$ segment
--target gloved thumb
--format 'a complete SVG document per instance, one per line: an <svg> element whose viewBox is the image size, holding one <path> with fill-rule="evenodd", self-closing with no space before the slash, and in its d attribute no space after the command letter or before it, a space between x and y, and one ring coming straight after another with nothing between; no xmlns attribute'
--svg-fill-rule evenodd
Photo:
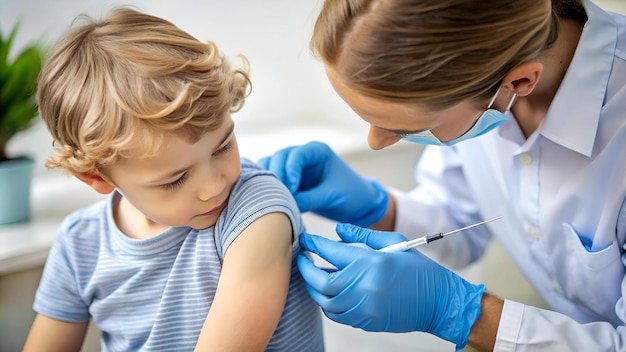
<svg viewBox="0 0 626 352"><path fill-rule="evenodd" d="M300 185L300 177L301 173L300 166L296 163L295 167L289 163L291 162L290 157L293 150L297 150L295 146L285 148L274 153L273 155L260 158L257 163L260 167L273 173L289 190L292 193L296 192Z"/></svg>
<svg viewBox="0 0 626 352"><path fill-rule="evenodd" d="M303 190L293 194L299 209L302 213L318 209L324 209L327 205L327 201L323 195L320 195L320 190L316 189L312 189L310 190Z"/></svg>
<svg viewBox="0 0 626 352"><path fill-rule="evenodd" d="M351 243L356 242L363 243L374 249L378 249L407 240L405 236L396 232L392 232L378 231L360 227L355 225L345 223L341 223L336 225L336 232L343 241Z"/></svg>

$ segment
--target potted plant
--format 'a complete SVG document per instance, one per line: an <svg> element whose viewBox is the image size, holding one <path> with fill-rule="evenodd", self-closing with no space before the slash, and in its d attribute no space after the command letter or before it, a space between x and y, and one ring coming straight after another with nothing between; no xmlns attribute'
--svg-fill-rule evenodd
<svg viewBox="0 0 626 352"><path fill-rule="evenodd" d="M10 59L12 45L19 26L17 23L6 38L0 31L0 225L25 220L30 216L30 190L34 158L27 156L11 156L7 154L7 144L15 134L30 127L38 115L36 99L37 79L42 64L43 50L39 44L30 44L18 54L14 60Z"/></svg>

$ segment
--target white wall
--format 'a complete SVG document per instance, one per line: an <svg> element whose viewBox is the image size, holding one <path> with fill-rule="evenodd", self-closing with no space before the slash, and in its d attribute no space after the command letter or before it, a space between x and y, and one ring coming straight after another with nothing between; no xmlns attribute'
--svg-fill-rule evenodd
<svg viewBox="0 0 626 352"><path fill-rule="evenodd" d="M229 58L239 53L247 55L252 67L253 90L243 110L233 116L240 130L244 131L239 136L243 156L258 157L260 144L264 145L263 152L269 152L288 144L302 143L309 139L337 139L326 134L346 130L358 132L361 147L365 147L365 125L336 95L327 81L321 63L310 54L308 45L313 22L321 4L322 0L148 0L108 1L96 0L0 0L0 27L4 33L8 32L16 21L20 20L21 28L16 39L19 48L28 41L41 39L49 45L65 31L76 16L83 12L98 18L115 6L130 5L140 10L169 20L201 41L214 40ZM9 146L9 152L37 154L37 172L42 173L43 162L52 151L50 139L44 125L40 123L34 128L22 133ZM285 133L275 136L277 127L292 129L301 124L312 124L323 127L299 129L304 134ZM251 139L246 143L247 136L261 136ZM264 137L264 132L271 133L272 137ZM351 128L341 128L347 124Z"/></svg>

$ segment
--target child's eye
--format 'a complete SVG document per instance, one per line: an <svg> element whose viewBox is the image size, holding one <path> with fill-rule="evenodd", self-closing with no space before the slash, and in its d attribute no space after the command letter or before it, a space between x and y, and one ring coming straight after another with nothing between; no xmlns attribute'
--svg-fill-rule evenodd
<svg viewBox="0 0 626 352"><path fill-rule="evenodd" d="M167 190L171 190L175 189L181 185L183 184L187 177L187 173L184 173L181 177L174 181L173 182L162 185L160 186L164 189Z"/></svg>
<svg viewBox="0 0 626 352"><path fill-rule="evenodd" d="M215 151L214 154L214 155L218 155L223 154L227 152L232 149L232 142L229 142L221 148Z"/></svg>

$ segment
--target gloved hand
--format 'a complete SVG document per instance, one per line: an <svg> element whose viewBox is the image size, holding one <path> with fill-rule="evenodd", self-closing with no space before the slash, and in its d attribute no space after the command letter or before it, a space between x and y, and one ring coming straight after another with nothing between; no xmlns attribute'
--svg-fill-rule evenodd
<svg viewBox="0 0 626 352"><path fill-rule="evenodd" d="M303 254L298 255L298 266L307 284L307 290L315 302L320 305L327 317L337 322L370 331L402 332L419 331L430 333L456 344L458 350L466 345L471 328L480 314L484 285L473 285L414 249L403 252L379 252L371 249L377 249L406 240L401 233L374 231L347 224L338 224L336 230L343 242L357 242L367 244L370 248L361 248L334 241L318 236L307 234L300 235L300 242L304 250L315 253L336 267L337 271L328 272L317 267Z"/></svg>
<svg viewBox="0 0 626 352"><path fill-rule="evenodd" d="M262 167L273 172L290 190L302 212L312 211L318 214L336 221L354 224L364 227L368 227L380 221L387 211L389 196L382 186L372 179L366 179L359 175L340 158L326 145L320 142L311 142L305 145L285 148L268 157L263 158L257 162Z"/></svg>

